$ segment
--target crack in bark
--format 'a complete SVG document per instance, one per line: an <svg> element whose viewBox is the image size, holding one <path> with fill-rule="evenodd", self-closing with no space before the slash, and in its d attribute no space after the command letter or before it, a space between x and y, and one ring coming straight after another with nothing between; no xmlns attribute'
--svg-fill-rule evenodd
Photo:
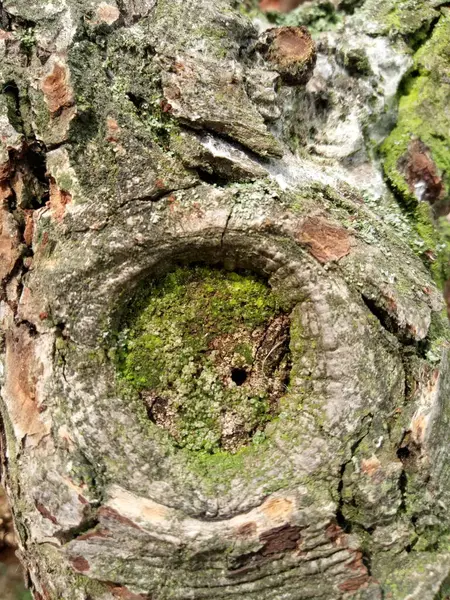
<svg viewBox="0 0 450 600"><path fill-rule="evenodd" d="M370 433L373 418L375 417L370 413L366 415L365 419L369 419L367 426L367 431L359 438L355 442L351 447L351 458L341 465L338 489L338 505L336 511L336 523L341 528L344 533L352 533L354 526L352 522L345 517L344 512L344 507L346 503L344 496L344 489L345 485L344 480L345 471L348 464L352 463L354 457L359 447L365 439ZM367 550L362 550L362 560L367 569L369 577L371 576L371 556ZM367 528L358 523L358 527L360 527L370 535L374 532L374 528Z"/></svg>
<svg viewBox="0 0 450 600"><path fill-rule="evenodd" d="M71 542L81 538L96 529L100 524L99 520L96 513L93 515L87 515L79 525L74 527L67 530L61 530L55 533L54 537L61 541L62 545L66 545Z"/></svg>
<svg viewBox="0 0 450 600"><path fill-rule="evenodd" d="M231 208L229 213L221 235L221 239L220 246L222 253L224 248L224 243L225 237L227 233L228 227L233 215L234 210L237 204L236 200Z"/></svg>

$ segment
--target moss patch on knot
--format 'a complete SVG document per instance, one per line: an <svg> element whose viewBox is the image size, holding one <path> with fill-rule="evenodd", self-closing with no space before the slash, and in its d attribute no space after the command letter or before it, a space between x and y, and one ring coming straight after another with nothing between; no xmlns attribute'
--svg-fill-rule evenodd
<svg viewBox="0 0 450 600"><path fill-rule="evenodd" d="M145 403L150 420L168 432L177 447L202 453L235 452L250 442L264 439L265 425L278 413L278 400L286 391L290 369L289 338L290 318L283 309L277 296L262 280L248 273L232 273L217 269L196 266L188 268L179 268L154 283L135 299L119 336L118 369L121 377L138 392Z"/></svg>

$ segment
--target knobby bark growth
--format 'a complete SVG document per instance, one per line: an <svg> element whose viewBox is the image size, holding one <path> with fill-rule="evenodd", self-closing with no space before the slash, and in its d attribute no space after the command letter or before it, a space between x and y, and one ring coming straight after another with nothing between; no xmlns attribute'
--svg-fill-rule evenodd
<svg viewBox="0 0 450 600"><path fill-rule="evenodd" d="M450 333L441 289L447 278L448 147L449 9L440 0L318 0L301 4L292 14L263 16L254 2L231 0L4 0L0 5L0 127L2 392L1 397L3 479L11 499L21 556L35 600L192 599L437 599L446 596L450 572L449 505L450 378L447 350Z"/></svg>

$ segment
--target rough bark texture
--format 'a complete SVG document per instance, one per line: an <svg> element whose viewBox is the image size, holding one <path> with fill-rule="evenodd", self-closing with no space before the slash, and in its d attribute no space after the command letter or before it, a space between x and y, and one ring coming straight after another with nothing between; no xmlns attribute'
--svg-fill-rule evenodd
<svg viewBox="0 0 450 600"><path fill-rule="evenodd" d="M227 0L60 0L4 0L0 6L1 93L0 106L1 279L3 472L18 532L20 551L35 600L192 599L436 599L445 597L450 574L449 504L450 500L450 374L447 350L450 337L442 293L448 261L445 226L449 188L448 117L450 12L439 0L366 0L306 3L285 16L272 15L272 30L252 3ZM184 273L199 262L199 310L188 318L195 294L184 285L153 284L171 272ZM227 291L223 312L214 304L218 322L202 326L216 297L208 281L216 276ZM199 390L228 398L215 421ZM173 365L185 343L195 332L189 364ZM241 301L243 314L219 331L218 325ZM215 438L211 445L192 435L203 429ZM142 365L135 362L136 348L150 352ZM155 293L167 310L154 310Z"/></svg>

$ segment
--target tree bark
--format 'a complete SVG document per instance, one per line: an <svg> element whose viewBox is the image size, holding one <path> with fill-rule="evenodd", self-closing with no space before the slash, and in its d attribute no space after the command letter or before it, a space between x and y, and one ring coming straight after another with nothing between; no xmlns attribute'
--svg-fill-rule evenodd
<svg viewBox="0 0 450 600"><path fill-rule="evenodd" d="M10 497L27 581L36 600L191 599L434 599L446 597L450 574L449 527L450 374L447 348L450 337L442 291L447 274L448 151L449 11L440 0L378 0L304 3L293 13L271 17L272 27L252 3L227 0L60 0L5 0L1 3L0 188L2 196L1 278L3 481ZM174 339L190 322L201 348L186 371L174 363L189 349L185 337ZM142 299L161 302L156 333L143 324ZM191 390L211 372L199 404L189 405ZM238 362L230 343L245 338L251 350ZM274 307L270 318L252 314L248 302ZM212 320L218 285L231 291ZM162 280L173 271L183 279L175 292ZM211 407L220 394L236 404L220 405L214 422ZM140 343L145 350L142 364L132 363ZM228 314L234 315L225 332L216 331ZM193 406L194 421L183 421Z"/></svg>

